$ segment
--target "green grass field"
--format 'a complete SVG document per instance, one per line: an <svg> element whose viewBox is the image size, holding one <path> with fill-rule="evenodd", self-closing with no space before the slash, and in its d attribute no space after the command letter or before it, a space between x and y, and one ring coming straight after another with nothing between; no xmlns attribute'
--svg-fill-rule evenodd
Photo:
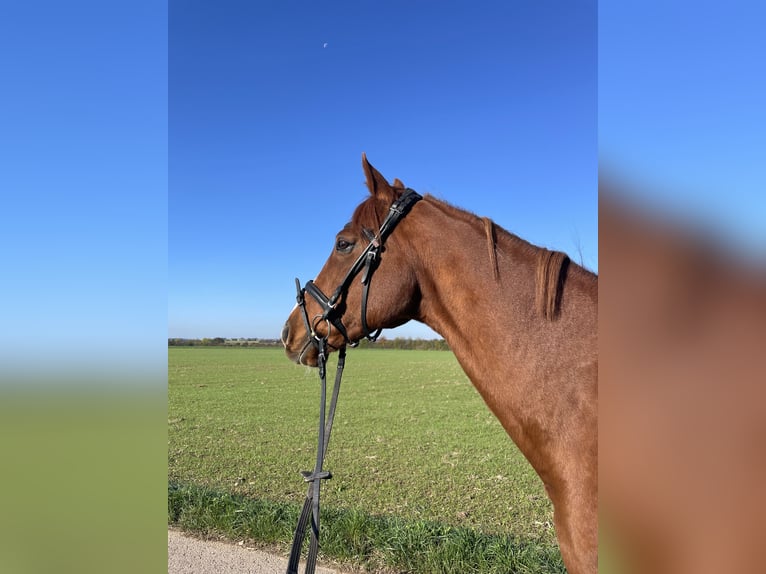
<svg viewBox="0 0 766 574"><path fill-rule="evenodd" d="M413 572L489 572L494 571L563 572L552 527L552 509L538 478L468 381L451 352L430 351L350 350L332 437L325 466L335 476L323 486L322 553L366 568ZM306 490L298 471L314 467L319 387L316 371L290 364L281 350L236 348L170 348L169 353L168 426L169 522L201 533L234 537L245 536L286 546ZM336 532L333 522L346 525L345 532ZM272 525L256 528L251 523L265 521ZM411 554L423 555L413 563Z"/></svg>

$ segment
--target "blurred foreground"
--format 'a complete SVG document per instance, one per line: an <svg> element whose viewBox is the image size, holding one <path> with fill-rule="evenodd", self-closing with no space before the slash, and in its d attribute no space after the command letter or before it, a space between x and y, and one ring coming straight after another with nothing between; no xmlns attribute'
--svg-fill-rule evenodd
<svg viewBox="0 0 766 574"><path fill-rule="evenodd" d="M601 526L601 572L683 573L762 572L766 567L766 550L763 520L766 508L766 272L751 255L747 261L707 227L681 222L631 199L602 175L599 186L600 282L600 372L599 471Z"/></svg>
<svg viewBox="0 0 766 574"><path fill-rule="evenodd" d="M154 392L119 389L105 381L100 387L93 381L76 389L70 385L57 389L41 384L36 388L0 388L0 457L2 468L0 495L0 572L11 574L55 574L152 573L164 572L166 565L166 450L167 446L166 403L163 389Z"/></svg>

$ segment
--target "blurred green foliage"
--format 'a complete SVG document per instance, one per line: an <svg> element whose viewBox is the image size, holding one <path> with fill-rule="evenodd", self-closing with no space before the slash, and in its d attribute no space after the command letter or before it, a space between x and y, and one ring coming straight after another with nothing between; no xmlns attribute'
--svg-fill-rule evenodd
<svg viewBox="0 0 766 574"><path fill-rule="evenodd" d="M0 572L15 574L82 574L167 572L166 498L166 399L164 392L134 391L123 388L104 391L91 381L80 388L71 385L26 391L19 388L4 391L0 400L0 459L2 463L2 480L0 490Z"/></svg>

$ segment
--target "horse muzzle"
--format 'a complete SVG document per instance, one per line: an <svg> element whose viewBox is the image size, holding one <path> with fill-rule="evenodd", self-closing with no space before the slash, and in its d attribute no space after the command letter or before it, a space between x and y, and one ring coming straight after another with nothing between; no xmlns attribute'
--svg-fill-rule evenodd
<svg viewBox="0 0 766 574"><path fill-rule="evenodd" d="M287 356L289 360L295 363L313 367L317 367L318 354L316 348L310 333L300 333L301 328L291 329L291 321L298 320L294 311L284 326L281 333L281 340Z"/></svg>

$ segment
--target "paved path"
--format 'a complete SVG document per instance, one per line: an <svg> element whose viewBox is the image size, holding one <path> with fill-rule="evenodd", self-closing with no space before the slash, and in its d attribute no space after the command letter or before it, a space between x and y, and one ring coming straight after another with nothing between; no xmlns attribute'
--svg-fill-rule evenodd
<svg viewBox="0 0 766 574"><path fill-rule="evenodd" d="M168 529L168 574L284 574L287 566L287 559L241 545L232 543L200 540L186 535L179 531ZM338 571L317 566L316 574L339 574ZM303 563L298 571L303 572Z"/></svg>

